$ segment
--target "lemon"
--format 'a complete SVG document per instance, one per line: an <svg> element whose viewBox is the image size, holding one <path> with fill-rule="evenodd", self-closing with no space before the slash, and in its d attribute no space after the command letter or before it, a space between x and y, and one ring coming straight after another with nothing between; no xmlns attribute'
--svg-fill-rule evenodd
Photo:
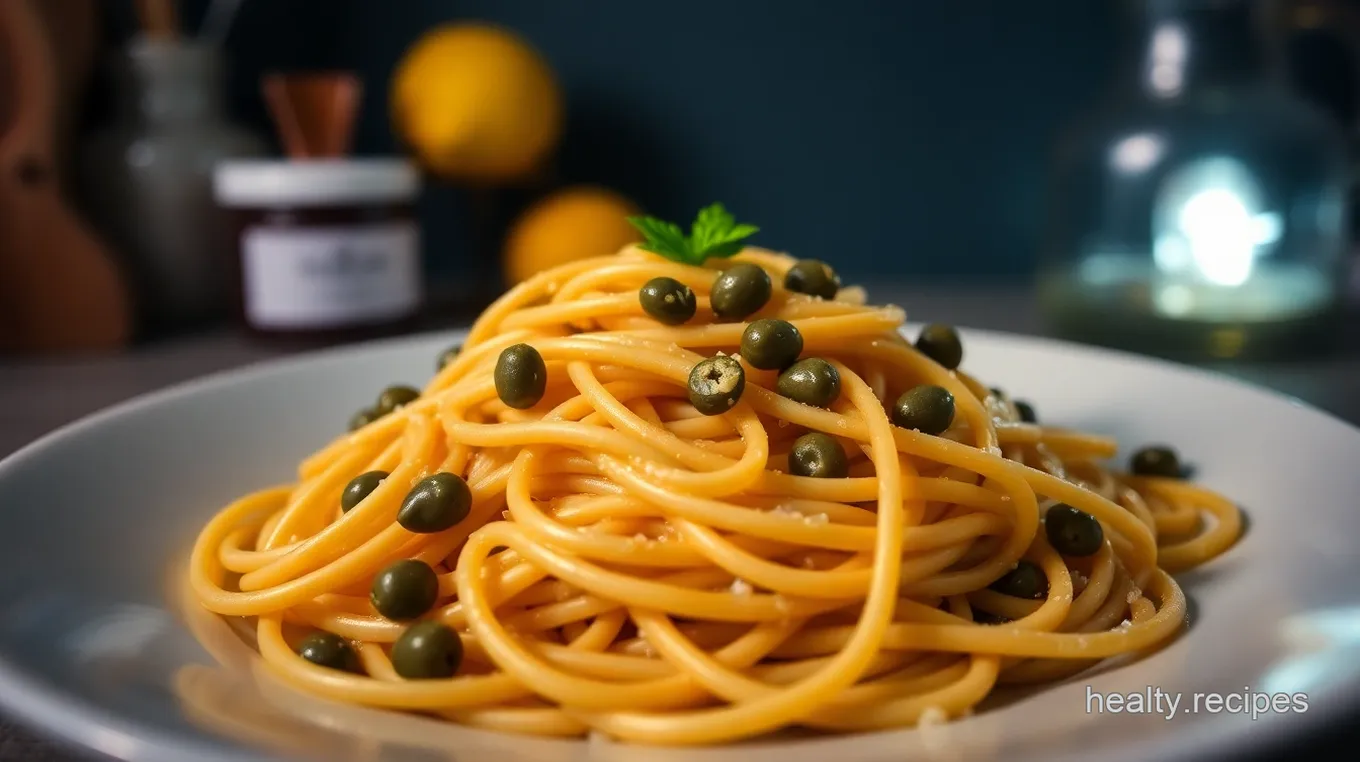
<svg viewBox="0 0 1360 762"><path fill-rule="evenodd" d="M393 75L391 108L395 130L427 170L445 179L489 183L517 180L535 170L557 145L563 125L563 99L550 67L526 41L501 28L475 23L457 23L436 27L417 40L402 57Z"/></svg>
<svg viewBox="0 0 1360 762"><path fill-rule="evenodd" d="M504 274L508 285L514 285L541 271L580 259L616 253L627 244L642 241L641 235L625 218L641 213L630 200L611 190L589 186L575 186L560 190L538 201L522 213L512 226L506 240L503 258Z"/></svg>

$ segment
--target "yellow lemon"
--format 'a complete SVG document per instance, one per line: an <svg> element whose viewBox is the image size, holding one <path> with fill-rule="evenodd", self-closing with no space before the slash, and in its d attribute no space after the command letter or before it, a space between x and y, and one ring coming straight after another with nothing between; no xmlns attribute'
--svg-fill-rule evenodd
<svg viewBox="0 0 1360 762"><path fill-rule="evenodd" d="M533 204L516 220L507 237L504 254L504 273L508 285L514 285L541 271L575 260L615 253L627 244L642 241L641 234L627 222L626 217L641 213L631 201L610 190L587 186L577 186L558 191Z"/></svg>
<svg viewBox="0 0 1360 762"><path fill-rule="evenodd" d="M507 30L481 24L463 23L440 26L426 33L406 51L393 75L391 104L394 128L429 172L448 179L481 182L513 181L533 171L556 147L563 125L563 100L552 71L542 57L522 39Z"/></svg>

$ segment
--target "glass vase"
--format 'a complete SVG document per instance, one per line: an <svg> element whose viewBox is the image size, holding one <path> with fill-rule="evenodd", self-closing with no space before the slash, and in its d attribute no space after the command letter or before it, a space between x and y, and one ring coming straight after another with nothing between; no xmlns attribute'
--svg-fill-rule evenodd
<svg viewBox="0 0 1360 762"><path fill-rule="evenodd" d="M1062 140L1054 167L1051 215L1043 248L1039 282L1043 311L1055 333L1070 339L1188 360L1280 357L1330 347L1342 298L1347 243L1348 147L1337 124L1287 87L1276 52L1256 13L1256 4L1242 0L1144 0L1133 4L1129 41L1111 98L1093 111Z"/></svg>

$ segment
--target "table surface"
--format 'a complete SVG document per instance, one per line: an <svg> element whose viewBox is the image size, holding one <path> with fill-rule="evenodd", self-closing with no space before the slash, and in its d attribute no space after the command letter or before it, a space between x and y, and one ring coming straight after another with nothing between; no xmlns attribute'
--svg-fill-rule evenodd
<svg viewBox="0 0 1360 762"><path fill-rule="evenodd" d="M144 393L208 374L291 354L296 351L262 344L232 330L222 330L150 343L116 355L0 360L0 458L54 429L103 408ZM905 305L911 321L952 323L961 326L1043 336L1045 332L1038 305L1030 292L1010 286L964 287L937 284L930 286L885 286L872 289L874 301ZM1288 394L1353 423L1360 424L1360 319L1348 316L1341 347L1332 356L1291 362L1217 365L1212 369ZM0 718L0 758L60 762L90 759L80 753L50 743ZM1352 731L1347 738L1328 740L1352 745L1360 734ZM1302 756L1323 758L1310 750Z"/></svg>

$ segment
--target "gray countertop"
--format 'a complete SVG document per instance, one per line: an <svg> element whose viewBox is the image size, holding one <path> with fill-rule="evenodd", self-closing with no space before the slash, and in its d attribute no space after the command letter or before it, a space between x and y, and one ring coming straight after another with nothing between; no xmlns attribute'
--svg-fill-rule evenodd
<svg viewBox="0 0 1360 762"><path fill-rule="evenodd" d="M223 329L192 336L160 341L114 355L35 359L0 358L0 458L60 426L103 408L144 393L207 374L287 355L291 351L258 343L234 331ZM961 326L1039 335L1044 333L1037 305L1030 292L1010 286L972 287L932 286L872 288L873 301L904 305L911 321L950 322ZM1343 347L1333 356L1287 363L1262 363L1215 366L1215 370L1291 395L1351 422L1360 423L1360 321L1349 317ZM0 721L0 758L48 761L86 759L35 737L27 731Z"/></svg>

